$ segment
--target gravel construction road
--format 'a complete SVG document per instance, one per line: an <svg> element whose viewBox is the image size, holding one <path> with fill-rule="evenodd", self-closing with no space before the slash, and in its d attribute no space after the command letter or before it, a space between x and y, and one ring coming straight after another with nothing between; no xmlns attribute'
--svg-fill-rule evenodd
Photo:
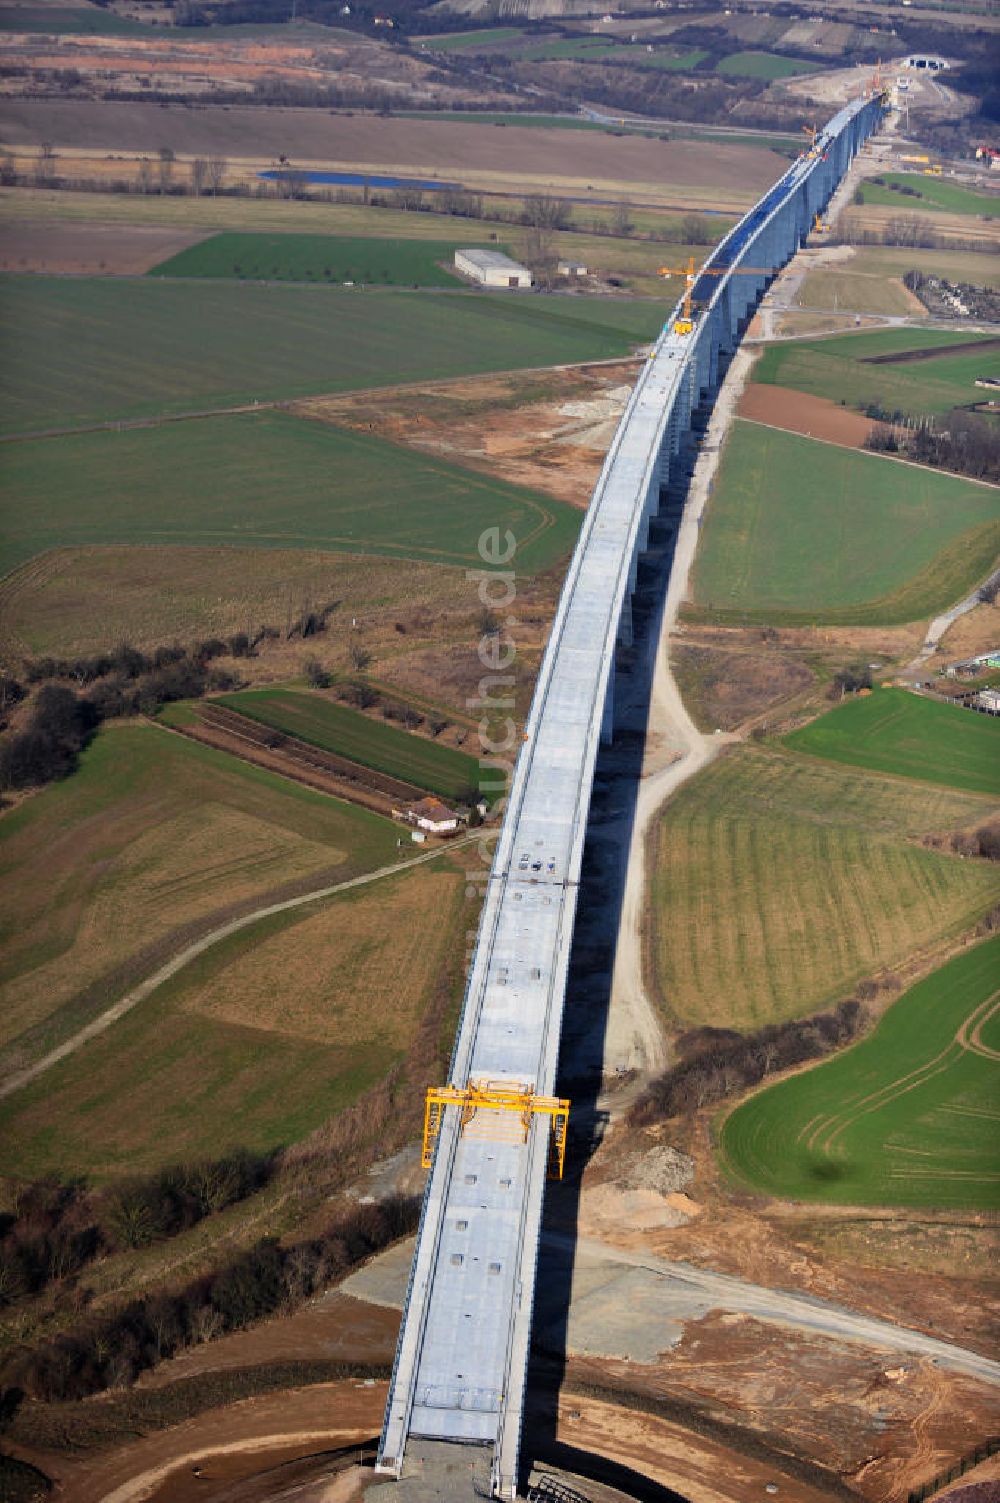
<svg viewBox="0 0 1000 1503"><path fill-rule="evenodd" d="M572 1262L572 1292L567 1341L570 1353L651 1363L680 1339L686 1322L700 1320L712 1310L741 1314L842 1343L856 1343L876 1350L928 1358L941 1369L1000 1386L1000 1363L915 1330L854 1313L831 1302L801 1294L759 1286L737 1278L590 1239L554 1232L543 1233L543 1254L551 1275L538 1286L537 1330L543 1342L547 1323L560 1317L545 1307L545 1290L563 1284L558 1268ZM392 1248L349 1277L341 1287L342 1294L394 1308L402 1308L414 1243L410 1239Z"/></svg>

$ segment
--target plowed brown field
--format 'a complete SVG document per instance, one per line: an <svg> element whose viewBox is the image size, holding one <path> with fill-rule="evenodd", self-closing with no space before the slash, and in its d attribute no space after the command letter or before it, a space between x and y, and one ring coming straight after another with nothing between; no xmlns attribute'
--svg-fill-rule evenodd
<svg viewBox="0 0 1000 1503"><path fill-rule="evenodd" d="M845 447L863 448L867 437L874 425L872 420L839 405L831 400L773 385L750 384L745 389L738 408L738 416L788 431L820 439Z"/></svg>
<svg viewBox="0 0 1000 1503"><path fill-rule="evenodd" d="M134 226L26 221L5 224L0 235L0 270L15 272L127 275L143 274L161 261L207 237L208 231L161 228L156 226Z"/></svg>
<svg viewBox="0 0 1000 1503"><path fill-rule="evenodd" d="M3 102L3 138L10 147L38 146L44 139L59 149L154 152L169 147L179 156L212 154L249 161L272 161L280 151L299 163L348 164L352 171L398 167L439 178L507 181L519 177L551 184L647 184L652 198L722 206L748 204L778 177L786 163L768 149L716 142L664 141L592 132L452 122L328 114L323 111L243 107L165 108L154 104L76 100L13 98Z"/></svg>

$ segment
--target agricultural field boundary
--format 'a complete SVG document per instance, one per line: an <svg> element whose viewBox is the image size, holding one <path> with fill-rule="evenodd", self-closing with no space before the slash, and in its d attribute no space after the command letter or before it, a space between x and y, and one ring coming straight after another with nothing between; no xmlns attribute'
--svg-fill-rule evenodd
<svg viewBox="0 0 1000 1503"><path fill-rule="evenodd" d="M31 1083L91 1040L104 1032L197 958L217 944L266 919L384 879L445 856L457 848L478 839L482 832L478 831L413 858L332 885L328 885L277 903L266 905L219 926L189 945L112 1006L41 1059L0 1083L0 1101Z"/></svg>
<svg viewBox="0 0 1000 1503"><path fill-rule="evenodd" d="M268 688L225 693L209 703L239 716L379 774L448 797L457 797L460 790L477 786L478 766L476 759L457 749L398 728L317 694L296 689Z"/></svg>

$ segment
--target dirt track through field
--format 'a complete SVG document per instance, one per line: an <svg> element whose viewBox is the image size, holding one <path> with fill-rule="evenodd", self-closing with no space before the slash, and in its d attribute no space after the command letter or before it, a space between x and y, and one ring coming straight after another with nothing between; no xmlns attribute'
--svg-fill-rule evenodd
<svg viewBox="0 0 1000 1503"><path fill-rule="evenodd" d="M74 1054L89 1041L103 1033L193 960L220 942L262 920L344 892L367 885L442 857L458 847L480 838L481 832L476 832L426 853L336 884L316 889L278 903L266 905L218 927L188 946L120 1000L71 1037L30 1066L17 1072L0 1085L0 1101L37 1079L55 1065Z"/></svg>

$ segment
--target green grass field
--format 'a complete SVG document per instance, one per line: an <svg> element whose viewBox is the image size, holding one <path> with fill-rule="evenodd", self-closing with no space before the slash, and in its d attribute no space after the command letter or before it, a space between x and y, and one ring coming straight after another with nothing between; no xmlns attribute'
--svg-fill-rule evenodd
<svg viewBox="0 0 1000 1503"><path fill-rule="evenodd" d="M259 235L224 232L185 250L154 267L148 275L177 277L256 279L271 281L355 283L401 286L450 287L464 284L456 272L444 268L452 265L455 250L470 242L363 238L294 234Z"/></svg>
<svg viewBox="0 0 1000 1503"><path fill-rule="evenodd" d="M220 696L217 702L250 718L367 766L453 799L478 786L479 772L477 759L451 747L399 729L334 702L318 694L280 689L239 692Z"/></svg>
<svg viewBox="0 0 1000 1503"><path fill-rule="evenodd" d="M0 285L6 311L5 358L0 383L3 432L24 432L105 420L437 378L619 356L659 333L665 302L416 292L256 285L49 277L6 278Z"/></svg>
<svg viewBox="0 0 1000 1503"><path fill-rule="evenodd" d="M754 367L754 381L797 389L859 408L874 402L891 411L897 409L919 416L940 413L976 398L975 378L1000 371L997 348L985 349L980 356L971 350L949 356L946 352L949 346L987 339L985 335L952 334L934 330L895 329L871 334L853 334L820 340L770 345ZM931 359L872 364L870 357L938 347L943 352Z"/></svg>
<svg viewBox="0 0 1000 1503"><path fill-rule="evenodd" d="M715 70L721 75L756 79L771 80L817 71L817 65L765 52L749 50L734 53L724 57Z"/></svg>
<svg viewBox="0 0 1000 1503"><path fill-rule="evenodd" d="M426 562L479 565L478 540L485 526L509 527L518 539L517 568L526 575L552 567L572 549L582 515L569 505L374 437L265 409L261 412L114 432L105 430L9 445L5 454L4 503L8 517L0 573L50 547L88 543L231 544L380 554Z"/></svg>
<svg viewBox="0 0 1000 1503"><path fill-rule="evenodd" d="M6 1064L43 1053L117 999L138 979L206 928L232 915L235 907L267 903L275 892L336 883L398 859L396 830L391 822L149 725L129 724L104 728L84 752L78 771L7 812L0 824L0 875L6 896L0 934L1 1044Z"/></svg>
<svg viewBox="0 0 1000 1503"><path fill-rule="evenodd" d="M721 618L748 618L755 611L771 621L882 623L917 620L949 605L987 574L1000 546L1000 492L995 488L738 420L732 425L703 531L694 576L696 606Z"/></svg>
<svg viewBox="0 0 1000 1503"><path fill-rule="evenodd" d="M1000 1046L1000 1003L997 998L1000 940L996 937L961 954L908 991L888 1011L873 1034L838 1057L757 1093L728 1116L722 1125L720 1149L724 1162L742 1183L756 1191L795 1200L838 1204L990 1209L1000 1206L1000 1164L996 1083Z"/></svg>
<svg viewBox="0 0 1000 1503"><path fill-rule="evenodd" d="M0 6L0 31L18 33L121 35L139 35L151 37L158 34L159 29L135 21L111 11L93 6L26 5L22 6Z"/></svg>
<svg viewBox="0 0 1000 1503"><path fill-rule="evenodd" d="M886 187L866 180L862 185L864 203L898 207L901 213L947 212L951 214L1000 216L1000 195L978 192L939 176L930 176L919 173L890 173L884 175ZM909 188L921 196L917 198L893 190L887 185L892 183Z"/></svg>
<svg viewBox="0 0 1000 1503"><path fill-rule="evenodd" d="M777 748L744 746L729 751L670 799L657 821L650 893L650 958L653 989L670 1021L680 1028L708 1024L749 1030L777 1020L805 1016L844 997L860 979L910 956L915 948L962 933L997 901L996 869L988 862L965 860L920 845L921 835L975 827L994 814L996 805L983 797L838 765Z"/></svg>
<svg viewBox="0 0 1000 1503"><path fill-rule="evenodd" d="M1000 797L1000 720L957 706L923 698L903 689L891 688L850 699L784 740L791 749L831 761Z"/></svg>
<svg viewBox="0 0 1000 1503"><path fill-rule="evenodd" d="M474 50L485 46L492 50L499 44L516 42L526 34L523 28L506 26L491 28L422 36L415 39L415 50L455 51ZM477 112L474 119L480 118Z"/></svg>

